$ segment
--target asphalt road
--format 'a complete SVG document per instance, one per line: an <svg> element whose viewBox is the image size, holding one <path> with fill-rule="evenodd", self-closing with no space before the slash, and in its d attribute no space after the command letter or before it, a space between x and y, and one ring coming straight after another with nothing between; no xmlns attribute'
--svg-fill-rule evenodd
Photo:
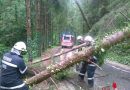
<svg viewBox="0 0 130 90"><path fill-rule="evenodd" d="M116 82L118 90L130 90L130 69L123 67L118 66L110 63L106 63L102 66L103 70L104 71L102 71L98 69L96 70L95 77L95 89L100 88L107 86L110 86L112 88L113 81Z"/></svg>

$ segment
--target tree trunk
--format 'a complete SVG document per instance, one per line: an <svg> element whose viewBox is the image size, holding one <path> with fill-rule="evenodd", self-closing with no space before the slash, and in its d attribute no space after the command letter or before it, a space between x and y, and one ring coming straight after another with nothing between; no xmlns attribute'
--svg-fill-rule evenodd
<svg viewBox="0 0 130 90"><path fill-rule="evenodd" d="M65 60L66 61L61 61L60 63L53 65L47 68L49 69L46 70L41 72L35 76L33 76L33 77L26 80L26 84L29 84L30 85L39 83L46 79L47 79L53 75L65 69L70 67L75 64L81 61L82 60L87 60L88 57L94 53L95 50L97 52L101 50L101 48L108 49L113 45L114 45L124 40L124 39L129 37L130 39L130 30L126 29L126 31L121 31L107 37L102 40L100 45L96 48L92 47L87 48L85 51L77 52L79 53L74 53L72 57Z"/></svg>
<svg viewBox="0 0 130 90"><path fill-rule="evenodd" d="M41 56L41 24L42 26L41 19L42 19L41 14L41 0L36 0L36 32L37 46L37 56Z"/></svg>
<svg viewBox="0 0 130 90"><path fill-rule="evenodd" d="M82 9L81 8L81 7L77 0L75 0L75 2L79 9L83 18L85 21L87 25L89 30L91 29L91 27L88 20L85 15Z"/></svg>
<svg viewBox="0 0 130 90"><path fill-rule="evenodd" d="M30 17L31 19L30 10L30 0L25 0L26 6L26 27L27 33L27 37L31 37L31 21Z"/></svg>
<svg viewBox="0 0 130 90"><path fill-rule="evenodd" d="M57 57L70 52L82 47L85 47L86 45L86 43L83 43L83 44L76 46L71 49L64 52L60 52L60 53L54 55L53 57L56 57ZM42 60L33 61L32 64L34 64L44 61L50 60L52 57L52 56L48 56L50 57L43 58Z"/></svg>
<svg viewBox="0 0 130 90"><path fill-rule="evenodd" d="M47 47L47 4L45 0L44 2L44 48L46 51Z"/></svg>
<svg viewBox="0 0 130 90"><path fill-rule="evenodd" d="M40 46L41 50L41 55L43 53L44 49L44 4L43 0L41 0L41 12L40 10L41 14L40 13L41 21L41 48Z"/></svg>
<svg viewBox="0 0 130 90"><path fill-rule="evenodd" d="M32 43L31 37L31 33L32 35L31 30L31 13L30 9L31 11L30 6L30 0L25 0L26 8L26 23L27 37L27 43L28 49L29 59L32 60L32 54L31 41Z"/></svg>

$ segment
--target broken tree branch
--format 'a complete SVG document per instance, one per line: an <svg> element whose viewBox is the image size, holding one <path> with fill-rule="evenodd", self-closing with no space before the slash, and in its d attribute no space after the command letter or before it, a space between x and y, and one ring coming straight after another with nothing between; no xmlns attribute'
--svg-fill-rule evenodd
<svg viewBox="0 0 130 90"><path fill-rule="evenodd" d="M53 82L57 89L58 90L59 90L57 85L54 80L50 77L51 81Z"/></svg>
<svg viewBox="0 0 130 90"><path fill-rule="evenodd" d="M86 45L86 43L83 43L83 44L76 46L71 49L64 52L59 53L54 55L53 58L56 57L61 56L59 55L65 54L71 51L75 50L79 48L87 46ZM48 56L50 57L47 57L41 60L33 61L32 64L34 64L44 61L46 61L52 58L52 56Z"/></svg>

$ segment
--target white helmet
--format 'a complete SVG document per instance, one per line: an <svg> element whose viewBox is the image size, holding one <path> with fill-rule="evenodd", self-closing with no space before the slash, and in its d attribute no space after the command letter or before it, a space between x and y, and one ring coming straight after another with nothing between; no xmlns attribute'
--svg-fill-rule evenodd
<svg viewBox="0 0 130 90"><path fill-rule="evenodd" d="M90 42L92 46L94 43L94 39L90 36L86 36L84 39L85 42Z"/></svg>
<svg viewBox="0 0 130 90"><path fill-rule="evenodd" d="M83 37L81 36L77 36L77 40L83 40Z"/></svg>
<svg viewBox="0 0 130 90"><path fill-rule="evenodd" d="M26 48L26 44L24 42L20 41L20 42L15 43L13 47L14 48L21 51L27 51Z"/></svg>

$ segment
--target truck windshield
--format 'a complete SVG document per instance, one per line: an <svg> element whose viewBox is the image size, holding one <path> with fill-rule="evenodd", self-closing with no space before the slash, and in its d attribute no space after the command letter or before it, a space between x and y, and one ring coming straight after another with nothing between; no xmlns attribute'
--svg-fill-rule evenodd
<svg viewBox="0 0 130 90"><path fill-rule="evenodd" d="M69 37L64 36L64 40L69 40L71 38Z"/></svg>

